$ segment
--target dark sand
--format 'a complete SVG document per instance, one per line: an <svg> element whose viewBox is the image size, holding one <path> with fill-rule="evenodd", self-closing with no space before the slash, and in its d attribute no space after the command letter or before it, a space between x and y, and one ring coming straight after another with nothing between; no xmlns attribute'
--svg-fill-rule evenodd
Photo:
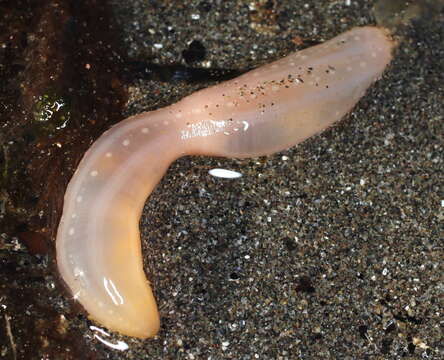
<svg viewBox="0 0 444 360"><path fill-rule="evenodd" d="M268 157L240 161L211 158L187 157L175 162L147 203L141 222L145 265L154 287L162 319L161 331L156 338L145 341L114 335L105 339L111 342L125 341L131 349L123 352L112 350L95 339L83 317L67 320L70 327L79 329L81 347L98 359L443 359L444 265L444 84L444 16L442 12L424 17L397 31L400 44L393 62L379 82L374 85L349 116L333 128L287 151ZM205 60L191 65L235 69L254 67L332 37L355 26L376 24L369 1L186 1L114 1L114 10L130 57L162 64L184 62L182 53L193 39L199 41L206 50ZM203 86L140 80L130 85L127 115L155 106L167 105ZM240 171L244 177L234 180L215 179L207 173L214 166ZM61 293L51 289L51 300L61 314L69 311ZM11 359L10 342L6 341L1 350ZM17 313L11 317L27 316Z"/></svg>

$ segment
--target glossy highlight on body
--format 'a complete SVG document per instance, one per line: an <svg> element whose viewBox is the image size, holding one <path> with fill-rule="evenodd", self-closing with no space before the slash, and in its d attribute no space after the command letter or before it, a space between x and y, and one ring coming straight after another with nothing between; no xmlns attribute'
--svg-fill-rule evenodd
<svg viewBox="0 0 444 360"><path fill-rule="evenodd" d="M103 134L86 153L67 188L62 216L57 235L57 261L60 273L76 299L80 302L92 318L110 329L132 336L144 338L154 336L159 329L159 316L151 288L143 270L139 228L139 220L146 199L174 160L182 156L192 154L243 158L270 154L288 148L329 127L349 112L373 82L379 78L390 61L393 43L383 29L372 27L354 28L320 45L298 52L249 72L237 78L197 92L168 107L134 116L119 123Z"/></svg>

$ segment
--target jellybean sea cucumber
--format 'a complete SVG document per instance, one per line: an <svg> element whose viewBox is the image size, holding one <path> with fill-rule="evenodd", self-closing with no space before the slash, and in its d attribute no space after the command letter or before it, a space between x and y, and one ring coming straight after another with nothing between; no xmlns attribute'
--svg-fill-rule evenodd
<svg viewBox="0 0 444 360"><path fill-rule="evenodd" d="M349 112L373 82L379 78L391 60L394 43L382 28L362 27L353 29L322 44L298 52L249 72L237 78L197 92L168 107L130 117L116 125L102 135L85 154L69 184L66 191L62 216L58 229L56 243L58 268L64 281L92 318L110 329L132 336L143 338L155 336L159 327L159 316L151 288L144 274L138 225L144 203L171 163L180 156L194 154L242 158L270 154L288 148L325 129Z"/></svg>

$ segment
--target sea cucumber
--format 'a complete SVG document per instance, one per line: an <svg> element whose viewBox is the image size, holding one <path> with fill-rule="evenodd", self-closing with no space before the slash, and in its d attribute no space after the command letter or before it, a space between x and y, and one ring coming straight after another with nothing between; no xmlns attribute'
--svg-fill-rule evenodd
<svg viewBox="0 0 444 360"><path fill-rule="evenodd" d="M270 154L288 148L325 129L349 112L373 82L379 78L391 60L394 43L388 36L385 30L374 27L355 28L324 43L292 54L284 58L251 71L237 78L197 92L168 107L134 116L119 123L103 134L85 154L69 184L66 191L62 216L58 229L56 243L58 268L65 283L93 319L110 329L131 336L143 338L155 336L159 328L159 315L152 291L143 269L139 229L139 219L146 199L174 160L184 155L197 154L242 158Z"/></svg>

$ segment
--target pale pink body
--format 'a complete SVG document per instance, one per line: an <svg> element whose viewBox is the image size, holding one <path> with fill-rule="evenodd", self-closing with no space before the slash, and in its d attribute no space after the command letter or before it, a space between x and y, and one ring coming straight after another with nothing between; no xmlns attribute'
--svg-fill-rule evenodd
<svg viewBox="0 0 444 360"><path fill-rule="evenodd" d="M57 262L62 278L92 318L107 327L127 335L144 338L156 335L159 327L159 316L151 288L144 274L139 233L139 219L146 199L174 160L184 155L197 154L232 157L250 157L269 154L288 148L325 129L348 113L373 82L379 78L390 61L393 44L382 29L370 27L354 29L320 45L293 54L227 82L195 93L168 107L134 116L121 122L102 135L85 154L66 191L62 218L57 233Z"/></svg>

